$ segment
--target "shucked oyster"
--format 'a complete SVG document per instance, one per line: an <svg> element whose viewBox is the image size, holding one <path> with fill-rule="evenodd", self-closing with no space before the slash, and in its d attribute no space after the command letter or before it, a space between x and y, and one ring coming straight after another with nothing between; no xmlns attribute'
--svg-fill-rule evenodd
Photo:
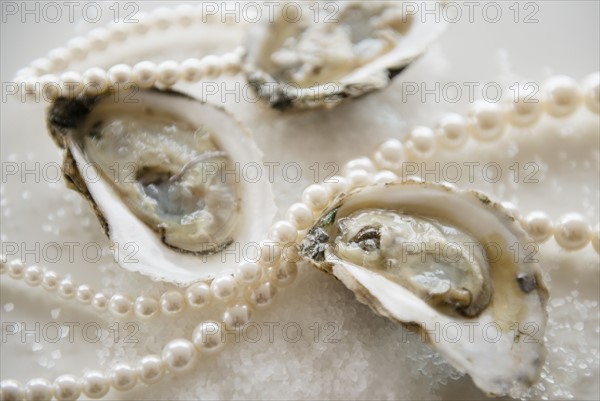
<svg viewBox="0 0 600 401"><path fill-rule="evenodd" d="M256 26L249 37L246 70L248 79L258 90L260 96L274 108L282 110L290 108L310 108L322 106L333 107L345 98L356 97L386 86L390 80L424 52L426 48L444 29L443 19L422 16L421 4L398 1L340 1L321 3L315 2L297 3L293 3L294 7L283 7L282 11L274 13L274 20ZM428 8L441 10L442 2L433 2Z"/></svg>
<svg viewBox="0 0 600 401"><path fill-rule="evenodd" d="M425 340L459 370L470 375L477 386L491 395L504 395L523 387L531 386L538 379L545 356L543 341L547 317L545 309L548 292L542 280L540 268L530 247L531 243L522 229L502 207L477 192L457 191L440 185L410 181L363 188L342 196L322 216L308 232L301 245L301 255L321 269L334 275L356 294L358 300L370 306L376 313L417 329Z"/></svg>
<svg viewBox="0 0 600 401"><path fill-rule="evenodd" d="M241 261L240 246L258 241L265 235L274 213L274 208L269 182L263 177L242 177L247 165L259 166L262 155L248 135L225 111L174 92L140 91L131 102L121 93L94 98L58 99L49 111L49 126L54 139L65 151L64 175L68 183L91 202L105 231L114 243L119 263L127 269L146 274L155 279L184 284L201 279L209 279L225 269L233 269Z"/></svg>

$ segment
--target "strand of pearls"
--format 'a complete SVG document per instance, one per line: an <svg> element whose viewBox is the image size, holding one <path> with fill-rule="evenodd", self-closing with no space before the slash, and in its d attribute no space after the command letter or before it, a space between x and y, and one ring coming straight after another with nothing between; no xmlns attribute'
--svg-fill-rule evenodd
<svg viewBox="0 0 600 401"><path fill-rule="evenodd" d="M215 23L216 14L203 14L202 6L193 6L189 4L183 4L174 8L162 7L157 8L150 13L141 12L135 15L135 19L130 22L124 21L117 23L110 23L105 27L92 30L85 36L76 37L68 41L66 46L56 48L50 51L47 56L35 60L28 66L18 71L16 76L27 77L38 77L67 69L72 62L84 60L92 55L109 49L112 45L126 41L130 37L138 35L142 37L153 30L164 31L175 26L188 27L195 23Z"/></svg>
<svg viewBox="0 0 600 401"><path fill-rule="evenodd" d="M46 57L36 59L28 66L18 71L15 78L16 88L28 100L44 98L48 102L60 97L74 97L82 94L86 96L96 96L113 89L133 85L140 88L149 88L153 86L168 88L180 81L193 83L205 78L216 78L223 75L234 75L240 72L244 49L240 47L233 51L220 56L210 55L200 58L190 58L180 62L169 60L156 64L149 61L142 61L134 65L118 64L106 69L96 67L90 68L82 73L67 70L73 62L84 60L92 55L103 51L136 35L142 36L153 30L163 31L175 26L188 27L195 23L209 23L216 22L216 14L203 14L202 7L185 4L173 8L160 7L149 13L139 13L136 17L139 21L129 23L123 22L110 24L106 27L94 29L85 36L75 37L64 46L51 50Z"/></svg>
<svg viewBox="0 0 600 401"><path fill-rule="evenodd" d="M572 78L564 76L557 76L550 79L543 85L543 97L539 99L528 99L524 91L519 92L520 96L509 104L491 103L482 101L474 103L466 117L458 114L448 114L441 117L433 128L421 126L412 129L405 144L392 138L384 143L374 152L373 160L381 168L397 172L401 170L403 162L409 159L431 159L438 148L449 150L458 150L471 138L479 142L491 142L501 138L509 124L515 127L529 127L538 122L544 113L555 118L562 118L570 116L583 104L594 113L600 113L600 73L593 73L584 79L580 85ZM538 100L534 104L531 100Z"/></svg>
<svg viewBox="0 0 600 401"><path fill-rule="evenodd" d="M172 314L171 308L162 305L187 305L193 307L204 307L211 299L221 301L226 306L220 321L202 321L193 332L191 340L182 338L172 340L164 346L161 355L146 355L136 365L118 364L107 372L89 371L79 378L72 375L62 375L52 382L41 378L32 379L24 385L15 380L3 380L0 384L0 395L2 400L46 400L54 397L59 400L76 400L82 395L89 398L103 398L111 388L120 391L129 390L139 383L151 384L159 381L168 373L176 374L186 372L193 368L202 354L212 354L221 350L224 344L224 330L238 330L249 323L255 309L262 309L271 305L279 289L292 284L297 275L296 261L298 257L296 243L313 220L307 205L300 204L290 208L289 218L273 224L268 239L263 242L263 250L257 263L247 263L240 266L233 275L220 275L209 284L197 282L186 289L185 294L170 291L161 296L160 308L155 300L137 298L135 303L121 295L116 295L109 299L100 293L95 293L87 286L77 286L68 279L61 280L55 272L45 271L36 266L25 267L19 259L9 262L1 255L0 273L7 273L11 278L20 279L33 286L41 285L51 291L57 290L65 299L74 298L84 304L92 304L97 311L110 310L117 318L134 310L137 316L147 318L155 314L145 312L140 315L138 309Z"/></svg>
<svg viewBox="0 0 600 401"><path fill-rule="evenodd" d="M169 60L156 64L149 61L142 61L132 66L124 64L117 64L107 70L97 67L90 68L82 74L75 71L68 71L58 76L54 74L47 74L40 77L32 77L20 76L16 77L17 87L26 100L37 100L41 98L47 101L52 101L60 97L74 98L80 95L93 97L112 90L127 89L133 87L144 89L152 87L169 88L181 81L192 83L208 78L216 78L223 75L234 75L240 72L244 49L240 47L232 52L220 56L210 55L200 58L190 58L180 62Z"/></svg>
<svg viewBox="0 0 600 401"><path fill-rule="evenodd" d="M265 242L264 251L278 254L269 258L265 257L256 263L243 263L233 275L225 274L218 276L209 283L199 282L190 285L183 291L176 289L166 291L157 298L146 295L138 296L133 300L125 294L116 293L109 297L102 291L97 293L87 284L78 285L69 277L63 278L55 272L36 265L26 267L19 258L8 262L5 256L0 254L2 262L1 274L7 273L10 278L23 281L29 286L42 288L49 292L57 293L63 299L74 300L83 305L91 306L97 313L109 312L114 318L123 319L134 316L141 320L148 320L160 315L178 317L186 308L201 309L215 301L228 302L252 295L251 299L266 302L258 293L246 294L246 287L253 287L262 285L282 287L294 280L296 273L295 264L298 250L290 244L286 248L285 255L282 255L278 245ZM292 263L281 269L282 259Z"/></svg>
<svg viewBox="0 0 600 401"><path fill-rule="evenodd" d="M164 292L159 299L149 296L137 296L133 302L128 296L117 293L109 297L102 292L96 292L88 285L84 284L78 285L69 277L63 278L56 272L34 265L26 267L21 260L17 259L8 262L2 262L2 273L7 273L10 278L17 280L22 280L28 285L34 287L41 287L49 292L56 293L63 299L74 300L81 304L90 306L98 313L108 312L113 316L120 319L127 318L133 314L141 320L147 320L161 314L175 317L187 307L198 309L208 305L211 300L211 294L210 287L205 283L198 283L187 288L184 294L176 290Z"/></svg>
<svg viewBox="0 0 600 401"><path fill-rule="evenodd" d="M553 223L547 214L542 211L535 211L519 218L522 226L528 233L533 240L539 243L543 243L553 236L557 244L567 251L576 251L582 249L591 243L596 252L600 254L599 226L597 224L593 230L580 213L569 213L560 217L556 223Z"/></svg>

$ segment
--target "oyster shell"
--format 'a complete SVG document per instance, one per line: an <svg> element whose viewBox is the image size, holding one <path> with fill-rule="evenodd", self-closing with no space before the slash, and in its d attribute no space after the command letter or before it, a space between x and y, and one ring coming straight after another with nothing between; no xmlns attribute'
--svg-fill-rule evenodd
<svg viewBox="0 0 600 401"><path fill-rule="evenodd" d="M387 86L391 80L426 50L427 46L439 36L445 27L445 23L435 18L422 18L419 7L404 7L403 2L395 1L344 1L320 3L306 2L297 17L289 17L286 12L275 13L274 20L257 25L250 33L245 69L248 81L256 88L260 97L269 102L270 106L278 110L312 108L321 106L332 107L346 98L353 98ZM436 2L435 7L442 7L444 2Z"/></svg>
<svg viewBox="0 0 600 401"><path fill-rule="evenodd" d="M490 395L504 395L535 383L539 377L545 356L543 340L547 317L545 306L548 294L541 275L540 267L531 255L530 241L523 230L503 208L478 192L457 190L437 184L408 181L362 188L341 196L326 210L307 234L300 247L301 255L319 268L335 276L354 292L358 300L368 305L377 313L416 330L458 370L471 376L475 384Z"/></svg>
<svg viewBox="0 0 600 401"><path fill-rule="evenodd" d="M78 191L92 204L101 224L113 243L116 258L124 268L148 275L154 279L185 285L197 280L209 280L219 273L233 270L241 261L241 247L264 237L273 218L275 209L269 182L263 175L247 180L243 173L247 165L260 166L262 154L246 131L224 110L178 93L148 90L137 92L134 97L116 93L93 98L59 99L51 106L48 116L49 129L57 144L64 149L64 176L70 187Z"/></svg>

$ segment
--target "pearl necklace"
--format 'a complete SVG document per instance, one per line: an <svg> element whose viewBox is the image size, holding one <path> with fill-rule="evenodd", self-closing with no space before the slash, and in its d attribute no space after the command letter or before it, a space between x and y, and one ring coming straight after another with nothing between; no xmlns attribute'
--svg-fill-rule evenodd
<svg viewBox="0 0 600 401"><path fill-rule="evenodd" d="M292 283L297 275L296 254L282 258L282 248L301 239L316 216L340 193L371 184L396 181L407 157L427 159L433 155L437 146L453 149L461 148L470 135L477 141L492 141L501 137L507 123L520 127L536 124L543 111L556 118L570 116L583 102L591 112L600 113L600 80L597 73L584 80L582 92L573 79L562 76L551 79L546 85L546 100L542 103L527 103L517 99L506 111L496 104L482 102L476 104L466 118L456 114L445 115L434 128L414 127L405 143L392 138L379 146L371 157L358 158L347 163L345 176L332 177L327 183L310 185L303 191L302 202L292 205L287 212L287 219L275 223L271 230L270 248L276 242L275 252L264 252L260 262L242 265L233 275L221 275L209 283L194 283L183 292L173 290L163 293L158 300L152 297L139 296L133 301L125 295L116 294L109 298L102 292L94 292L88 284L77 285L69 278L61 279L57 273L34 266L25 267L21 260L6 261L0 254L0 273L18 279L33 287L40 286L50 292L56 291L63 299L74 299L100 313L107 311L117 318L125 318L133 314L143 321L159 315L176 316L188 306L193 309L203 308L213 300L228 304L222 316L222 323L229 328L239 328L249 322L254 308L263 308L272 304L277 290ZM132 66L118 64L108 69L90 68L82 74L70 71L55 75L73 61L82 59L96 51L102 51L112 42L123 42L129 35L146 33L150 29L164 30L174 24L186 26L203 17L199 7L183 5L174 9L160 8L140 18L140 22L131 27L121 23L94 30L85 38L75 38L64 47L55 49L45 58L34 61L31 66L19 71L16 80L23 95L41 96L50 101L60 96L97 95L108 90L118 89L120 85L133 84L143 88L153 87L168 88L180 81L195 82L203 78L239 73L243 48L221 56L210 55L200 59L189 59L182 62L165 61L157 65L145 60ZM72 375L59 376L53 383L41 378L31 379L25 386L14 380L3 380L0 384L1 399L77 399L82 393L89 398L102 398L112 388L122 391L131 389L139 382L150 384L160 381L167 371L174 374L189 371L202 353L209 354L222 350L221 323L206 321L199 324L193 332L192 339L174 339L165 345L161 355L147 355L135 366L119 364L106 373L90 370L80 380ZM553 236L559 246L569 251L580 250L590 242L599 253L599 227L592 230L581 215L572 213L563 216L554 225L544 212L536 211L522 218L512 205L503 203L514 215L533 239L541 243Z"/></svg>
<svg viewBox="0 0 600 401"><path fill-rule="evenodd" d="M191 83L207 78L216 78L222 75L235 75L241 71L241 60L245 51L241 47L220 56L208 55L202 58L190 58L180 62L170 60L164 61L157 65L149 61L141 61L134 65L117 64L107 69L92 67L81 73L74 71L63 71L75 61L80 61L117 43L125 41L130 36L143 35L152 30L164 31L174 25L188 27L194 23L217 23L215 14L203 15L202 8L189 5L181 5L173 9L164 7L156 8L151 14L142 13L138 16L139 22L134 24L112 23L106 27L93 30L85 37L76 37L69 41L66 46L53 49L49 52L47 57L34 60L29 66L18 71L14 80L17 85L17 90L26 100L41 99L52 101L61 96L72 98L82 94L86 96L96 96L108 91L133 85L140 88L149 88L154 86L168 89L180 81Z"/></svg>

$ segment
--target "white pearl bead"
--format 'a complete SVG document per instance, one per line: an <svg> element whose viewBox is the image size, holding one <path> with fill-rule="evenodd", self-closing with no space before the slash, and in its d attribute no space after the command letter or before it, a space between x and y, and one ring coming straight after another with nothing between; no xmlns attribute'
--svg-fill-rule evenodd
<svg viewBox="0 0 600 401"><path fill-rule="evenodd" d="M185 305L185 300L183 294L179 291L167 291L161 295L160 300L160 304L162 313L166 315L173 315L178 313L182 311Z"/></svg>
<svg viewBox="0 0 600 401"><path fill-rule="evenodd" d="M31 286L36 286L40 285L43 279L43 273L41 268L37 266L28 266L24 271L23 279L25 283Z"/></svg>
<svg viewBox="0 0 600 401"><path fill-rule="evenodd" d="M18 70L15 75L15 78L24 78L34 76L38 75L37 74L37 73L33 68L29 67L25 67Z"/></svg>
<svg viewBox="0 0 600 401"><path fill-rule="evenodd" d="M223 68L223 63L219 57L214 55L209 55L204 57L200 60L201 66L202 75L208 77L216 77L222 74Z"/></svg>
<svg viewBox="0 0 600 401"><path fill-rule="evenodd" d="M4 274L6 272L8 263L7 260L6 256L4 254L0 253L0 274Z"/></svg>
<svg viewBox="0 0 600 401"><path fill-rule="evenodd" d="M77 288L76 293L76 297L77 301L83 304L90 304L94 295L93 291L89 286L85 285L81 285Z"/></svg>
<svg viewBox="0 0 600 401"><path fill-rule="evenodd" d="M58 289L58 293L62 298L66 299L70 299L74 297L76 292L76 286L71 279L67 278L64 278L59 284Z"/></svg>
<svg viewBox="0 0 600 401"><path fill-rule="evenodd" d="M142 382L147 384L151 384L155 383L159 381L164 377L165 369L164 363L160 356L156 355L148 355L141 359L138 374L139 378Z"/></svg>
<svg viewBox="0 0 600 401"><path fill-rule="evenodd" d="M89 32L88 37L90 49L96 51L100 51L105 50L110 42L112 34L107 29L103 28L96 28Z"/></svg>
<svg viewBox="0 0 600 401"><path fill-rule="evenodd" d="M83 77L78 73L74 71L69 71L64 73L60 76L61 86L61 95L68 98L73 98L79 95L83 91L84 85Z"/></svg>
<svg viewBox="0 0 600 401"><path fill-rule="evenodd" d="M442 147L453 150L459 148L465 144L468 138L467 123L463 116L453 113L442 116L437 122L435 130L438 142Z"/></svg>
<svg viewBox="0 0 600 401"><path fill-rule="evenodd" d="M311 209L303 203L296 203L291 205L287 212L287 218L297 226L297 228L302 230L308 228L312 224L313 220L313 214Z"/></svg>
<svg viewBox="0 0 600 401"><path fill-rule="evenodd" d="M582 86L584 97L585 103L589 110L596 113L600 113L600 73L596 72L586 77L583 81Z"/></svg>
<svg viewBox="0 0 600 401"><path fill-rule="evenodd" d="M553 235L553 227L552 222L549 216L545 213L541 211L535 211L528 214L523 221L524 227L533 240L540 243L544 242Z"/></svg>
<svg viewBox="0 0 600 401"><path fill-rule="evenodd" d="M379 167L393 171L400 171L405 158L405 154L404 145L398 139L388 139L377 148L374 155L374 159Z"/></svg>
<svg viewBox="0 0 600 401"><path fill-rule="evenodd" d="M252 313L251 308L246 304L237 304L227 308L223 315L223 321L227 328L239 328L245 325L250 321Z"/></svg>
<svg viewBox="0 0 600 401"><path fill-rule="evenodd" d="M279 221L273 224L271 231L271 238L276 242L278 242L282 245L292 242L296 240L298 234L297 229L291 222L283 220L284 221Z"/></svg>
<svg viewBox="0 0 600 401"><path fill-rule="evenodd" d="M521 101L517 103L512 103L509 114L509 120L512 125L522 127L530 126L534 124L538 121L542 114L543 108L541 103L535 103Z"/></svg>
<svg viewBox="0 0 600 401"><path fill-rule="evenodd" d="M110 299L108 305L108 309L110 313L114 316L118 318L123 318L128 317L132 310L132 304L131 300L127 297L123 295L119 294L114 294Z"/></svg>
<svg viewBox="0 0 600 401"><path fill-rule="evenodd" d="M190 307L197 308L202 308L210 303L210 287L205 283L195 283L188 287L185 293L187 301Z"/></svg>
<svg viewBox="0 0 600 401"><path fill-rule="evenodd" d="M592 231L591 240L592 245L594 249L597 253L600 253L600 226L596 225L595 229Z"/></svg>
<svg viewBox="0 0 600 401"><path fill-rule="evenodd" d="M211 292L213 297L218 300L224 302L228 301L232 299L236 296L237 290L236 282L234 278L230 275L222 275L215 278L212 282L210 286Z"/></svg>
<svg viewBox="0 0 600 401"><path fill-rule="evenodd" d="M572 78L565 76L557 76L550 79L544 84L544 89L547 113L555 117L564 117L575 111L581 102L581 95L577 84Z"/></svg>
<svg viewBox="0 0 600 401"><path fill-rule="evenodd" d="M472 109L469 114L469 122L468 120L469 129L474 138L480 141L492 141L500 138L505 130L506 123L505 114L498 104L483 101L479 101L474 104Z"/></svg>
<svg viewBox="0 0 600 401"><path fill-rule="evenodd" d="M196 8L189 4L179 4L175 9L175 18L178 23L182 26L187 26L192 24L197 16Z"/></svg>
<svg viewBox="0 0 600 401"><path fill-rule="evenodd" d="M35 71L37 76L41 76L49 73L52 71L51 66L51 61L45 58L40 58L35 60L31 63L31 69L32 67Z"/></svg>
<svg viewBox="0 0 600 401"><path fill-rule="evenodd" d="M113 24L109 30L110 36L110 40L116 42L121 42L125 41L128 37L132 30L131 24L126 22L118 22Z"/></svg>
<svg viewBox="0 0 600 401"><path fill-rule="evenodd" d="M53 101L62 95L62 90L61 83L56 75L50 75L48 74L40 77L39 82L43 99L49 101Z"/></svg>
<svg viewBox="0 0 600 401"><path fill-rule="evenodd" d="M264 308L269 306L273 303L277 290L277 288L270 282L265 282L256 288L251 289L248 297L249 302L254 306L258 308Z"/></svg>
<svg viewBox="0 0 600 401"><path fill-rule="evenodd" d="M159 305L158 301L154 298L149 296L140 296L136 298L134 308L134 312L137 317L141 319L147 319L151 318L155 316L159 310Z"/></svg>
<svg viewBox="0 0 600 401"><path fill-rule="evenodd" d="M296 263L301 260L301 258L299 254L299 248L298 244L294 243L290 243L285 246L282 250L282 260L285 262L292 262Z"/></svg>
<svg viewBox="0 0 600 401"><path fill-rule="evenodd" d="M133 33L142 35L146 33L151 28L153 21L148 13L143 11L136 14L136 17L138 21L137 23L133 24Z"/></svg>
<svg viewBox="0 0 600 401"><path fill-rule="evenodd" d="M282 248L278 243L271 241L263 241L261 244L261 252L259 262L264 266L268 266L275 265L279 263L281 258L281 252Z"/></svg>
<svg viewBox="0 0 600 401"><path fill-rule="evenodd" d="M232 75L234 75L241 71L241 61L239 56L235 53L229 52L231 53L226 53L221 57L221 61L223 68L223 72Z"/></svg>
<svg viewBox="0 0 600 401"><path fill-rule="evenodd" d="M235 273L235 279L243 285L253 285L257 283L261 279L262 275L262 267L255 263L242 263L237 269Z"/></svg>
<svg viewBox="0 0 600 401"><path fill-rule="evenodd" d="M50 61L51 65L51 70L55 71L60 70L64 70L69 64L71 56L69 49L60 47L56 48L49 52L48 57Z"/></svg>
<svg viewBox="0 0 600 401"><path fill-rule="evenodd" d="M86 58L89 52L90 48L90 44L89 40L83 37L75 37L67 42L67 47L70 53L70 57L75 60L80 60Z"/></svg>
<svg viewBox="0 0 600 401"><path fill-rule="evenodd" d="M359 169L354 169L347 174L346 177L349 183L349 187L353 189L366 186L371 184L373 179L372 174L365 170Z"/></svg>
<svg viewBox="0 0 600 401"><path fill-rule="evenodd" d="M163 30L167 29L173 24L175 14L172 8L166 7L158 7L152 11L152 15L153 23L158 29Z"/></svg>
<svg viewBox="0 0 600 401"><path fill-rule="evenodd" d="M427 159L432 157L435 151L435 135L432 129L424 126L418 126L413 128L409 136L407 144L408 149L413 156L420 159Z"/></svg>
<svg viewBox="0 0 600 401"><path fill-rule="evenodd" d="M175 339L164 346L162 353L162 359L166 365L167 369L175 373L179 373L189 371L195 365L197 358L197 352L193 343L185 339Z"/></svg>
<svg viewBox="0 0 600 401"><path fill-rule="evenodd" d="M132 71L131 67L125 64L117 64L110 68L107 74L110 85L118 87L120 85L126 84L130 81L131 77Z"/></svg>
<svg viewBox="0 0 600 401"><path fill-rule="evenodd" d="M55 379L54 384L54 395L58 401L66 400L76 400L80 396L81 392L81 384L78 379L71 375L62 375Z"/></svg>
<svg viewBox="0 0 600 401"><path fill-rule="evenodd" d="M570 213L561 217L555 229L554 237L558 244L566 250L575 251L584 248L590 240L590 228L588 224L582 216L576 213Z"/></svg>
<svg viewBox="0 0 600 401"><path fill-rule="evenodd" d="M398 176L394 173L392 171L384 170L375 174L373 178L373 182L376 184L382 184L394 182L398 180Z"/></svg>
<svg viewBox="0 0 600 401"><path fill-rule="evenodd" d="M329 192L332 199L344 192L350 187L346 178L341 176L332 176L324 181L323 185L328 192Z"/></svg>
<svg viewBox="0 0 600 401"><path fill-rule="evenodd" d="M60 278L56 272L52 271L46 271L43 275L42 283L41 284L43 288L49 291L53 291L57 289L60 281Z"/></svg>
<svg viewBox="0 0 600 401"><path fill-rule="evenodd" d="M43 401L50 400L53 396L53 384L49 380L42 378L36 378L28 381L25 387L24 396L25 400L38 401ZM3 401L7 398L2 397Z"/></svg>
<svg viewBox="0 0 600 401"><path fill-rule="evenodd" d="M243 46L237 46L232 52L239 56L238 57L242 58L246 56L247 52L246 53L246 48Z"/></svg>
<svg viewBox="0 0 600 401"><path fill-rule="evenodd" d="M540 99L525 88L519 88L518 97L511 102L508 114L508 118L511 124L515 126L522 127L530 126L536 123L541 117L543 110L543 104Z"/></svg>
<svg viewBox="0 0 600 401"><path fill-rule="evenodd" d="M21 383L15 380L2 380L0 383L0 394L3 401L13 400L17 401L23 399L24 393Z"/></svg>
<svg viewBox="0 0 600 401"><path fill-rule="evenodd" d="M181 64L181 78L188 82L196 82L203 78L203 69L202 71L203 66L200 60L195 58L185 59Z"/></svg>
<svg viewBox="0 0 600 401"><path fill-rule="evenodd" d="M117 364L112 370L110 379L112 387L119 391L126 391L132 389L136 385L137 381L137 372L134 368L129 365L125 364Z"/></svg>
<svg viewBox="0 0 600 401"><path fill-rule="evenodd" d="M192 340L197 349L203 353L212 354L219 352L223 347L225 343L222 333L221 326L219 323L212 321L205 321L197 326L194 330L192 336Z"/></svg>
<svg viewBox="0 0 600 401"><path fill-rule="evenodd" d="M295 279L297 275L297 267L296 263L291 262L282 263L277 266L273 266L269 268L269 274L273 283L279 287L284 287L290 285Z"/></svg>
<svg viewBox="0 0 600 401"><path fill-rule="evenodd" d="M106 72L104 69L96 67L86 70L82 76L83 81L84 85L84 92L89 96L97 96L105 92L108 86L108 82Z"/></svg>
<svg viewBox="0 0 600 401"><path fill-rule="evenodd" d="M364 170L370 173L373 173L377 170L371 159L367 157L361 157L359 158L353 159L347 162L344 167L344 171L346 174L352 171L357 169Z"/></svg>
<svg viewBox="0 0 600 401"><path fill-rule="evenodd" d="M160 63L157 68L157 81L166 86L169 87L175 84L179 80L180 76L180 67L178 63L172 60L168 60Z"/></svg>
<svg viewBox="0 0 600 401"><path fill-rule="evenodd" d="M329 201L329 191L321 185L316 184L312 184L306 188L303 192L302 197L302 201L310 208L314 211L319 211L325 208L325 207Z"/></svg>
<svg viewBox="0 0 600 401"><path fill-rule="evenodd" d="M18 259L15 259L8 263L8 274L11 278L16 279L20 279L23 277L24 271L25 270L24 265L22 261Z"/></svg>
<svg viewBox="0 0 600 401"><path fill-rule="evenodd" d="M149 88L153 86L155 82L156 78L156 68L155 64L149 61L143 61L138 63L133 67L132 74L132 80L135 84L141 88Z"/></svg>
<svg viewBox="0 0 600 401"><path fill-rule="evenodd" d="M110 389L110 382L108 378L102 373L97 371L90 371L84 374L82 382L82 390L85 396L92 399L98 399L103 397L107 394Z"/></svg>
<svg viewBox="0 0 600 401"><path fill-rule="evenodd" d="M103 312L107 310L109 301L107 296L105 294L101 293L97 293L93 296L92 301L92 306L95 310L99 312Z"/></svg>

